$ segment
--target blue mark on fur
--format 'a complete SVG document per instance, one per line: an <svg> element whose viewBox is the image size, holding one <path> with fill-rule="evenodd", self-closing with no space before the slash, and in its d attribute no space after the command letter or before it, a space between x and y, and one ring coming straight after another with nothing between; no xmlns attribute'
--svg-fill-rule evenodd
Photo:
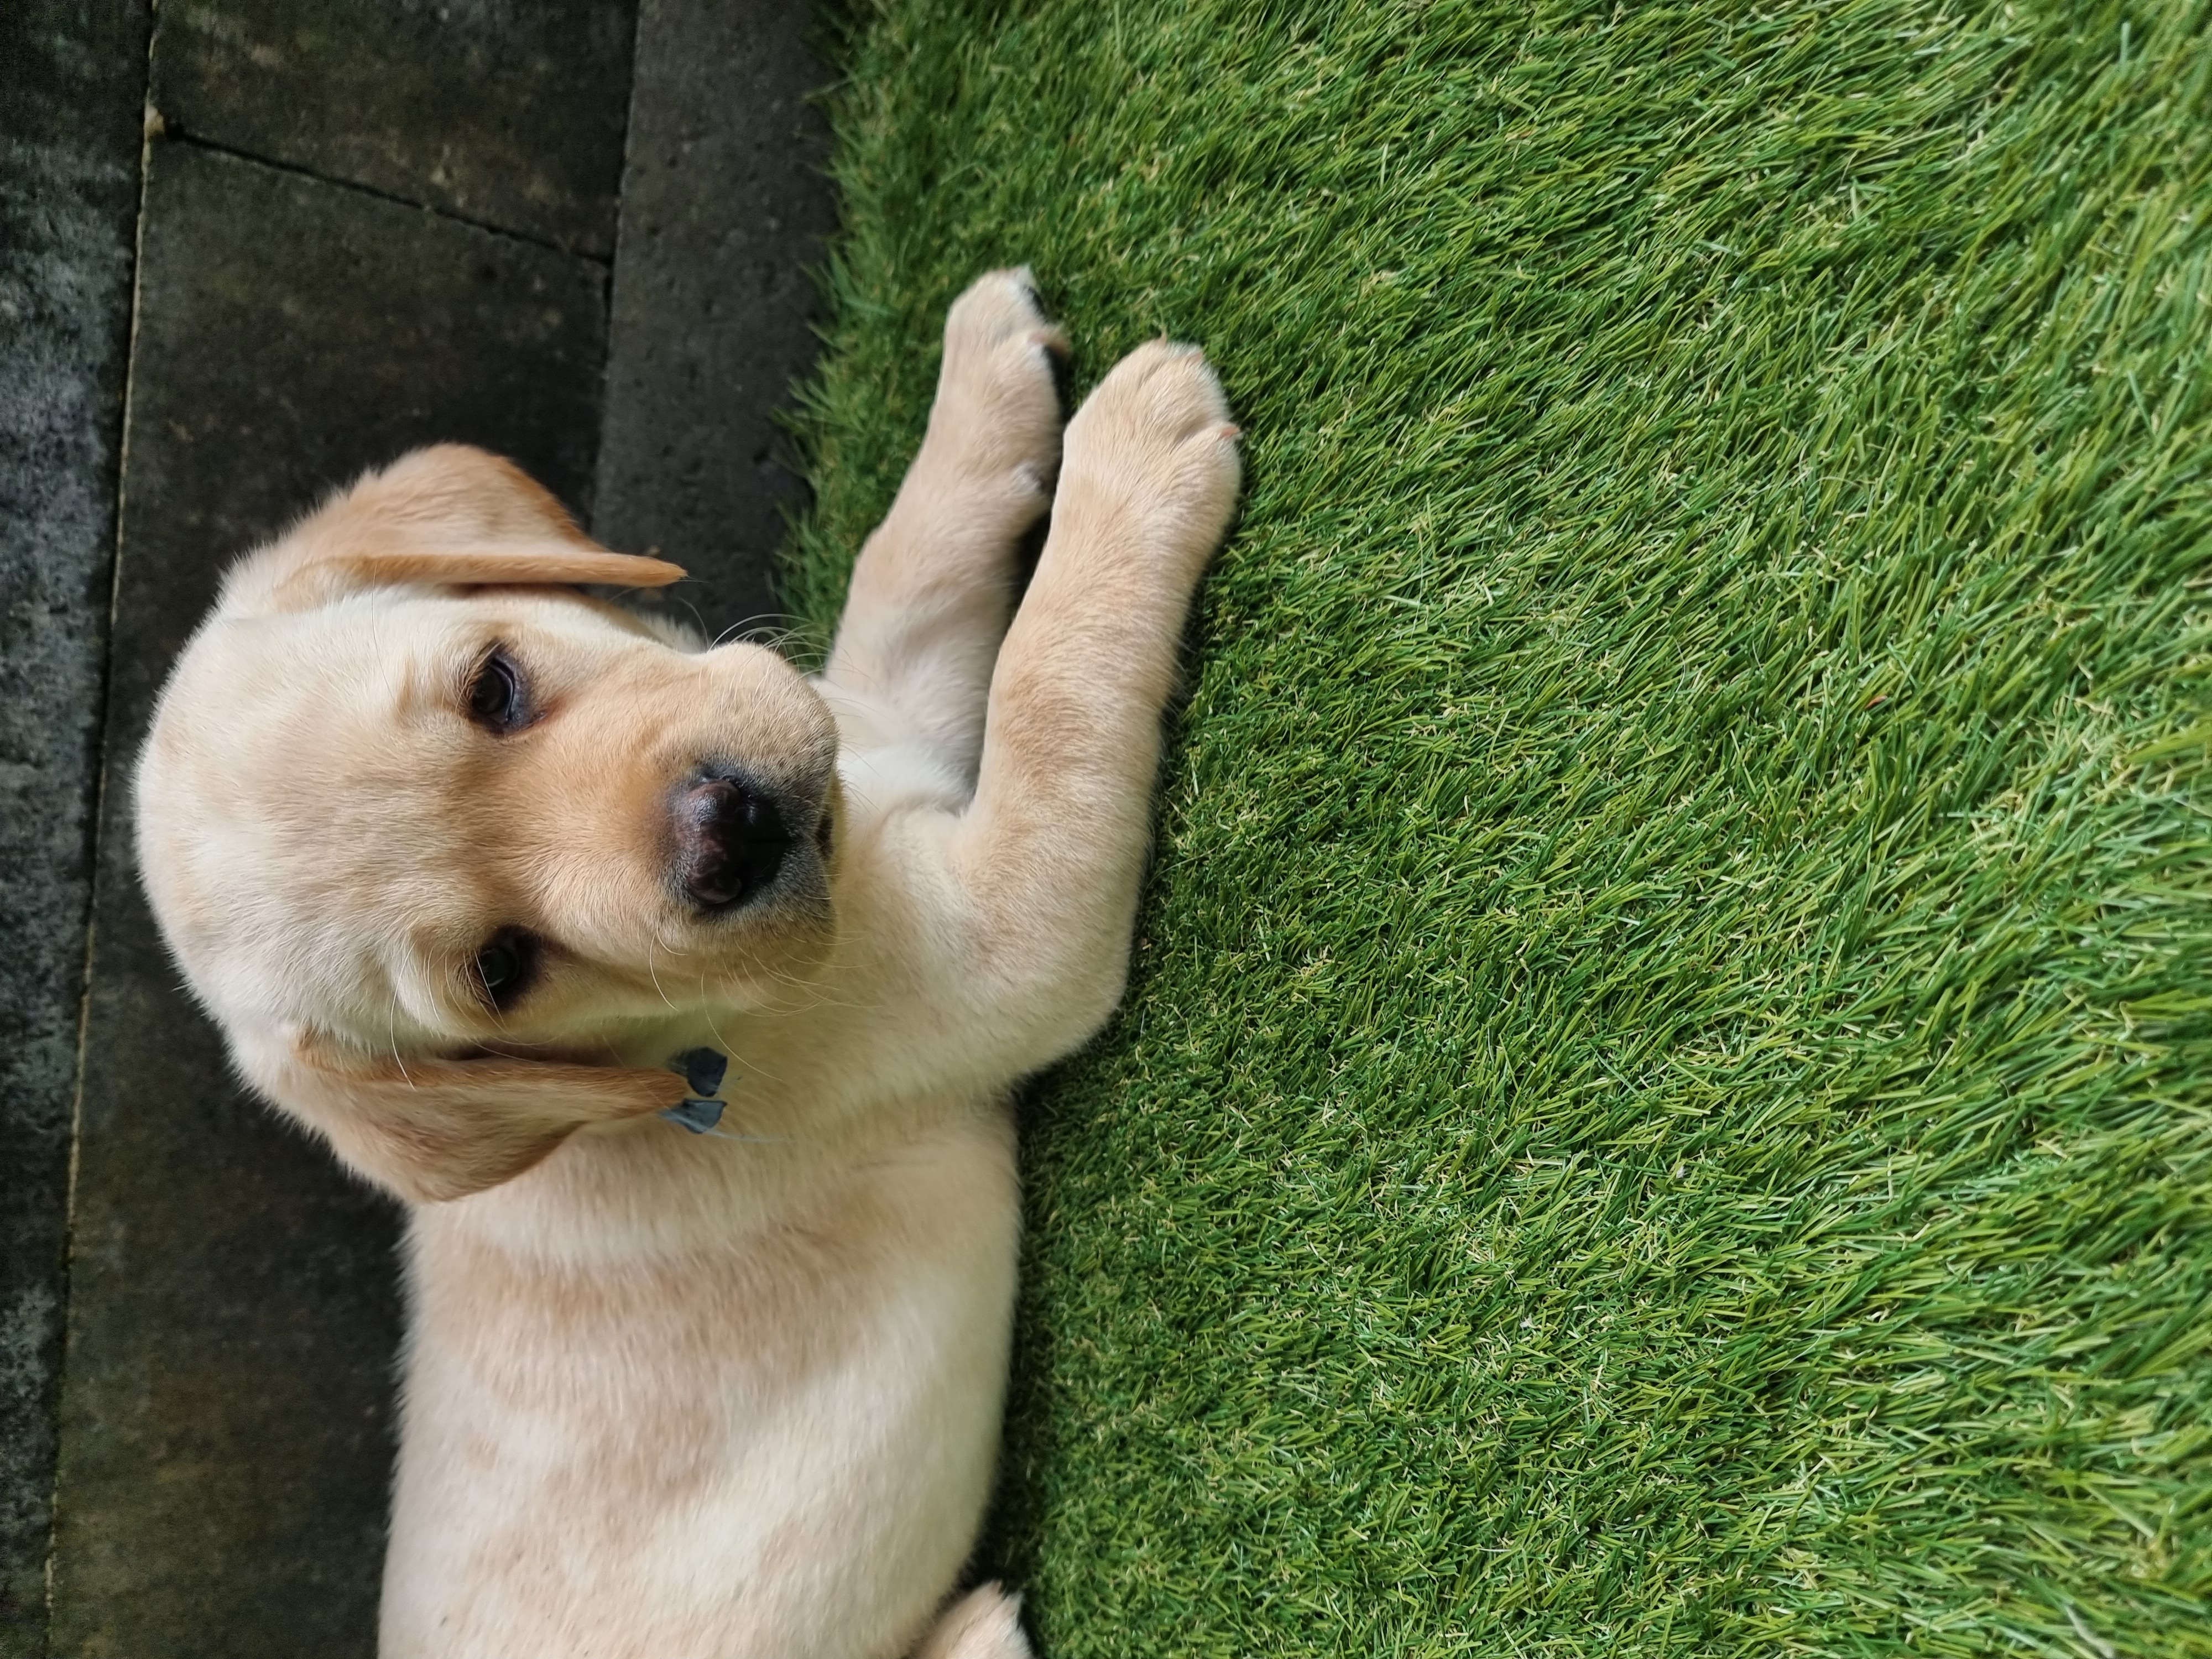
<svg viewBox="0 0 2212 1659"><path fill-rule="evenodd" d="M687 1098L676 1106L662 1110L660 1115L696 1134L706 1133L719 1122L724 1109L724 1103L714 1099Z"/></svg>
<svg viewBox="0 0 2212 1659"><path fill-rule="evenodd" d="M727 1069L728 1060L726 1055L710 1048L702 1047L678 1055L671 1064L671 1068L684 1074L696 1095L708 1097L719 1094Z"/></svg>
<svg viewBox="0 0 2212 1659"><path fill-rule="evenodd" d="M712 1048L702 1047L675 1056L668 1068L681 1073L697 1097L712 1097L719 1093L727 1069L728 1057ZM696 1134L708 1133L720 1121L725 1103L716 1098L687 1098L676 1106L663 1110L659 1115Z"/></svg>

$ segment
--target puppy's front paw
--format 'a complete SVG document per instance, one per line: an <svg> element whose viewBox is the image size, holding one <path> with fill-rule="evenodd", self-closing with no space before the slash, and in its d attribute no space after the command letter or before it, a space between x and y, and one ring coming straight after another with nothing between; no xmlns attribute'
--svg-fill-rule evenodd
<svg viewBox="0 0 2212 1659"><path fill-rule="evenodd" d="M1161 340L1140 347L1116 365L1069 422L1066 434L1064 497L1074 492L1131 523L1146 542L1180 559L1194 579L1219 543L1233 514L1241 478L1237 437L1219 382L1199 347Z"/></svg>
<svg viewBox="0 0 2212 1659"><path fill-rule="evenodd" d="M1005 481L1038 513L1048 498L1059 462L1061 421L1054 374L1055 361L1066 356L1066 337L1044 317L1027 267L990 272L969 287L948 313L937 403L931 422L932 441L943 441L957 457L963 471L983 481Z"/></svg>

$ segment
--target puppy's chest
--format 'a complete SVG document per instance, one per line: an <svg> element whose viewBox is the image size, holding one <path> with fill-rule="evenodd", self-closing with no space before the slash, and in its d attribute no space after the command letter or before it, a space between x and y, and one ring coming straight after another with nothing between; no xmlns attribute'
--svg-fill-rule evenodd
<svg viewBox="0 0 2212 1659"><path fill-rule="evenodd" d="M394 1524L416 1542L476 1538L514 1561L592 1560L639 1572L683 1556L698 1540L660 1534L661 1516L690 1516L710 1531L726 1566L800 1533L849 1534L855 1525L840 1493L910 1492L921 1509L869 1522L911 1531L950 1465L968 1472L951 1484L962 1494L987 1484L1011 1324L1018 1229L1010 1127L988 1116L897 1147L817 1202L711 1248L563 1266L435 1212L417 1212L400 1504Z"/></svg>
<svg viewBox="0 0 2212 1659"><path fill-rule="evenodd" d="M758 1140L693 1136L675 1125L649 1124L563 1178L452 1212L418 1211L413 1231L412 1336L418 1371L451 1366L453 1385L490 1411L657 1396L657 1409L682 1413L725 1394L757 1406L776 1393L823 1385L842 1370L879 1361L918 1316L968 1326L1010 1294L1018 1201L1012 1122L1002 1106L977 1103L893 1137L831 1133L783 1121Z"/></svg>
<svg viewBox="0 0 2212 1659"><path fill-rule="evenodd" d="M738 1246L696 1250L673 1260L581 1270L487 1262L483 1250L423 1261L429 1280L414 1311L410 1430L438 1417L471 1425L471 1442L500 1449L490 1461L507 1462L552 1428L549 1465L586 1484L617 1473L632 1487L678 1486L702 1468L702 1449L742 1440L785 1400L822 1391L869 1348L874 1332L895 1316L898 1279L853 1257L881 1248L865 1236L824 1243L809 1228L781 1225Z"/></svg>

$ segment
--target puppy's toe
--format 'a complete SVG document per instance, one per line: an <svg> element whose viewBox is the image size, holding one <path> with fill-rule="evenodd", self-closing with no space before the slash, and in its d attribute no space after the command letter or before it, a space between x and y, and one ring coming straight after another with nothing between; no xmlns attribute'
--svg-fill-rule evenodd
<svg viewBox="0 0 2212 1659"><path fill-rule="evenodd" d="M945 1612L916 1650L913 1659L1030 1659L1031 1650L1018 1622L1019 1597L1009 1595L995 1582L978 1587Z"/></svg>
<svg viewBox="0 0 2212 1659"><path fill-rule="evenodd" d="M1045 316L1030 269L1024 266L989 272L976 280L957 298L948 314L945 331L947 352L987 350L1017 339L1065 352L1065 340Z"/></svg>
<svg viewBox="0 0 2212 1659"><path fill-rule="evenodd" d="M990 272L972 284L954 304L947 318L937 413L932 428L945 431L970 470L981 476L1012 477L1033 492L1038 480L1048 486L1057 469L1061 424L1055 370L1068 351L1066 337L1043 314L1027 267ZM1024 502L1041 511L1045 496L1036 493Z"/></svg>
<svg viewBox="0 0 2212 1659"><path fill-rule="evenodd" d="M1241 481L1239 436L1218 378L1199 348L1161 340L1145 344L1120 362L1086 400L1066 430L1066 471L1148 526L1158 548L1174 556L1203 562L1218 543L1232 516Z"/></svg>

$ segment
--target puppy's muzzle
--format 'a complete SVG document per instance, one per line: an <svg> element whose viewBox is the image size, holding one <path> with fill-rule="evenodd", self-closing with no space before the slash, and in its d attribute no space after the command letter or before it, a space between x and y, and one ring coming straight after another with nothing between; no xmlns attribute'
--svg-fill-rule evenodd
<svg viewBox="0 0 2212 1659"><path fill-rule="evenodd" d="M770 793L744 777L717 770L701 773L678 793L673 806L676 874L688 898L705 910L725 910L744 905L773 883L793 844L784 811Z"/></svg>

